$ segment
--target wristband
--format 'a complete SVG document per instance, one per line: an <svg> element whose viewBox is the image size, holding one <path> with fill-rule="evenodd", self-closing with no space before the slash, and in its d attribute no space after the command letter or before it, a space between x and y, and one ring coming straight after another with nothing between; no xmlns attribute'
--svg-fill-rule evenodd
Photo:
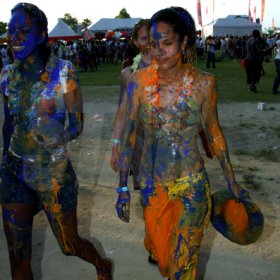
<svg viewBox="0 0 280 280"><path fill-rule="evenodd" d="M122 186L124 187L120 187L116 189L117 193L120 193L124 192L129 191L128 186Z"/></svg>
<svg viewBox="0 0 280 280"><path fill-rule="evenodd" d="M116 138L112 138L111 141L113 144L120 144L120 139Z"/></svg>

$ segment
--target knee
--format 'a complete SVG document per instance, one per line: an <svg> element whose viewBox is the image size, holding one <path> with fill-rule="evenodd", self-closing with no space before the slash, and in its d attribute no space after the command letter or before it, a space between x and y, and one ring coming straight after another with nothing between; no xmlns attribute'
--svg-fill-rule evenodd
<svg viewBox="0 0 280 280"><path fill-rule="evenodd" d="M67 256L76 256L78 254L79 250L79 243L80 245L79 238L77 237L75 238L67 239L62 242L59 241L59 243L62 253Z"/></svg>

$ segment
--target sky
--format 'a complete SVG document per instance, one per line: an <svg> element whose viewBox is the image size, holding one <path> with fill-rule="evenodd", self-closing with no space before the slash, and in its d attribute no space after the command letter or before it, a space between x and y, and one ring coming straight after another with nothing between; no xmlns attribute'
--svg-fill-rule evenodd
<svg viewBox="0 0 280 280"><path fill-rule="evenodd" d="M154 13L160 9L172 6L180 6L185 8L190 12L197 23L197 0L69 0L65 1L59 0L32 0L30 2L38 6L47 15L49 23L49 32L56 25L58 18L62 18L65 13L69 13L81 22L86 18L90 19L95 24L100 18L113 18L118 15L121 9L125 8L131 17L150 18ZM204 25L215 19L225 17L228 15L248 15L249 0L201 0L202 20ZM275 27L280 27L280 18L279 14L280 8L280 0L265 0L265 9L263 25L263 29L271 26L274 17ZM10 10L20 1L16 0L1 0L0 21L4 22L8 22L10 17ZM251 14L253 15L254 8L256 5L256 18L261 18L261 0L251 0ZM213 1L216 7L213 10ZM202 29L198 25L196 29Z"/></svg>

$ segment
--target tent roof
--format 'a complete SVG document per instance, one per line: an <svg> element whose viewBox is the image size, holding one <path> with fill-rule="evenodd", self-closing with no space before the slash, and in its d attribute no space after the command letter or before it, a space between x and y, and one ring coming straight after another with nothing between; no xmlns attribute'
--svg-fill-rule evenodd
<svg viewBox="0 0 280 280"><path fill-rule="evenodd" d="M63 39L61 40L70 39L76 39L82 37L76 33L61 19L60 18L58 22L56 25L48 34L49 38L52 39Z"/></svg>
<svg viewBox="0 0 280 280"><path fill-rule="evenodd" d="M258 28L262 26L261 25L255 22L249 20L248 16L244 15L229 15L225 18L220 18L208 24L209 25L213 25L216 27L245 27L243 26L250 27L254 27Z"/></svg>
<svg viewBox="0 0 280 280"><path fill-rule="evenodd" d="M135 24L140 20L142 19L140 18L124 18L120 19L110 18L102 18L94 24L88 27L89 30L94 32L103 31L107 32L109 30L118 30L133 29Z"/></svg>

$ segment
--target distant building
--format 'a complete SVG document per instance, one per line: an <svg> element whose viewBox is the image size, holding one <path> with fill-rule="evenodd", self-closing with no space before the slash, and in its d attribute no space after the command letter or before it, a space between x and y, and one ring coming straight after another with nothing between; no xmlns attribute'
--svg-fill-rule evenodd
<svg viewBox="0 0 280 280"><path fill-rule="evenodd" d="M227 36L225 35L240 36L251 35L253 30L256 29L260 31L261 33L262 29L262 25L253 21L249 20L248 16L234 15L230 15L225 18L220 18L202 27L202 34L206 37L210 35L213 36Z"/></svg>

